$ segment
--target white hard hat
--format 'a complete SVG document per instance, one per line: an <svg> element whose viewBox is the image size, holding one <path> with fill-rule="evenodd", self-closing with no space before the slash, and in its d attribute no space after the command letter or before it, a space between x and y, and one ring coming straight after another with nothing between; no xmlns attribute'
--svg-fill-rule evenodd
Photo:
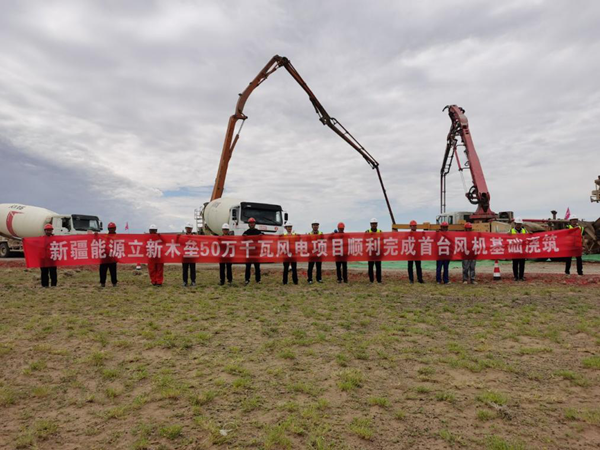
<svg viewBox="0 0 600 450"><path fill-rule="evenodd" d="M149 230L157 230L157 226L155 224L151 224L149 228Z"/></svg>
<svg viewBox="0 0 600 450"><path fill-rule="evenodd" d="M579 220L578 216L574 214L572 214L569 218L569 220Z"/></svg>
<svg viewBox="0 0 600 450"><path fill-rule="evenodd" d="M313 224L317 224L318 226L319 222L317 219L315 219L311 222L311 226Z"/></svg>
<svg viewBox="0 0 600 450"><path fill-rule="evenodd" d="M292 222L288 222L283 226L286 227L293 227L293 226Z"/></svg>
<svg viewBox="0 0 600 450"><path fill-rule="evenodd" d="M378 220L375 218L371 218L370 223L378 223Z"/></svg>
<svg viewBox="0 0 600 450"><path fill-rule="evenodd" d="M222 229L226 229L229 230L230 228L230 227L228 223L224 223L222 226Z"/></svg>
<svg viewBox="0 0 600 450"><path fill-rule="evenodd" d="M523 220L519 217L517 217L516 219L515 217L514 223L517 224L523 224Z"/></svg>
<svg viewBox="0 0 600 450"><path fill-rule="evenodd" d="M186 222L185 228L193 228L193 226L189 221L187 224Z"/></svg>

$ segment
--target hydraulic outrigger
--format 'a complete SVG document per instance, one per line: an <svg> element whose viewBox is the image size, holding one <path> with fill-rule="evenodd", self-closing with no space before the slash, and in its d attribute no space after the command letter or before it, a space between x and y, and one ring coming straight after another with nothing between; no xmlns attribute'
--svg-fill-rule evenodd
<svg viewBox="0 0 600 450"><path fill-rule="evenodd" d="M239 137L244 121L248 118L243 112L245 104L252 92L274 72L283 66L307 94L322 124L327 126L343 139L358 152L377 173L390 216L393 224L395 221L394 217L379 168L379 164L367 150L334 118L329 115L311 90L290 62L288 58L275 55L251 82L241 94L236 105L235 113L230 117L224 142L219 166L212 195L211 201L222 197L229 162ZM235 125L241 119L242 124L234 138Z"/></svg>

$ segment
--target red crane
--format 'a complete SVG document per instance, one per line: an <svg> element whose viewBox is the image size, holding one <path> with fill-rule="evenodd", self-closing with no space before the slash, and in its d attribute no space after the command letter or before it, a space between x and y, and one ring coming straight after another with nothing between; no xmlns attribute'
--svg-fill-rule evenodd
<svg viewBox="0 0 600 450"><path fill-rule="evenodd" d="M235 113L230 116L222 151L221 159L212 194L211 201L220 198L223 194L228 165L237 142L244 122L248 118L243 112L245 104L252 92L274 72L281 67L285 68L288 72L307 94L322 124L327 126L342 138L362 156L372 168L376 170L392 222L396 223L393 214L379 169L379 164L373 157L336 119L330 116L291 63L288 58L275 55L251 82L241 94L236 105ZM242 124L234 138L235 126L238 120L242 120Z"/></svg>
<svg viewBox="0 0 600 450"><path fill-rule="evenodd" d="M464 109L456 105L448 105L443 110L447 109L451 120L451 125L447 140L447 145L441 170L440 197L441 214L445 213L446 207L446 176L449 172L455 157L460 174L467 167L470 171L473 184L465 195L471 204L477 205L477 210L470 217L473 221L486 222L496 220L498 215L490 209L490 195L479 159L474 146L467 118ZM463 166L461 166L457 147L463 147L466 160Z"/></svg>

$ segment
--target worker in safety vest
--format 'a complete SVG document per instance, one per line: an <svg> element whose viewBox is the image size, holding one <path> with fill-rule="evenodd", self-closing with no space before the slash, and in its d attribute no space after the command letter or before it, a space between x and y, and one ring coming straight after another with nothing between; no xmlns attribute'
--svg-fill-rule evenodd
<svg viewBox="0 0 600 450"><path fill-rule="evenodd" d="M249 284L251 275L251 268L252 264L254 264L255 272L255 279L257 283L261 283L261 272L260 263L250 263L246 263L245 276L245 285ZM263 234L260 230L256 229L256 220L252 217L248 219L248 224L249 228L242 235L249 236L254 236Z"/></svg>
<svg viewBox="0 0 600 450"><path fill-rule="evenodd" d="M106 262L100 264L99 269L99 274L101 287L105 287L107 275L107 271L111 272L110 273L111 282L113 287L117 287L117 262L111 258L107 258ZM110 222L107 227L109 235L116 235L116 223Z"/></svg>
<svg viewBox="0 0 600 450"><path fill-rule="evenodd" d="M45 288L49 287L49 285L53 287L57 286L57 266L49 266L47 267L41 267L41 286ZM44 227L44 233L47 238L53 236L53 226L50 224L46 224ZM51 258L44 258L44 260L48 260Z"/></svg>
<svg viewBox="0 0 600 450"><path fill-rule="evenodd" d="M322 262L318 261L315 262L309 261L308 265L307 278L308 284L312 284L313 280L313 269L316 264L316 279L318 283L322 283ZM319 229L319 223L316 219L311 223L312 231L307 234L320 235L324 235Z"/></svg>
<svg viewBox="0 0 600 450"><path fill-rule="evenodd" d="M288 284L288 277L291 266L292 276L292 280L294 284L298 285L297 262L289 261L283 261L283 279L282 281L284 285ZM297 234L293 230L293 225L291 222L287 222L284 226L285 231L283 233L284 239L290 239ZM290 246L292 245L290 242Z"/></svg>
<svg viewBox="0 0 600 450"><path fill-rule="evenodd" d="M337 282L340 283L345 282L343 283L348 283L348 276L347 261L335 261L336 267ZM333 233L345 233L345 225L343 222L339 222L337 228Z"/></svg>
<svg viewBox="0 0 600 450"><path fill-rule="evenodd" d="M231 284L233 279L232 272L232 263L219 263L220 285L224 285L226 279L229 284ZM229 236L234 233L230 231L230 227L228 223L223 223L222 228L222 236Z"/></svg>
<svg viewBox="0 0 600 450"><path fill-rule="evenodd" d="M414 284L413 265L416 267L417 279L418 283L424 284L422 273L421 260L417 260L413 261L408 261L408 273L410 284ZM411 233L417 232L417 222L414 220L412 220L409 225L410 225L410 229Z"/></svg>
<svg viewBox="0 0 600 450"><path fill-rule="evenodd" d="M513 273L515 281L524 281L525 279L524 275L525 269L525 258L519 258L517 259L513 259ZM510 235L521 234L527 234L527 230L523 226L523 221L521 218L517 217L514 222L514 227L510 231Z"/></svg>
<svg viewBox="0 0 600 450"><path fill-rule="evenodd" d="M183 287L188 287L188 272L189 274L189 278L191 281L191 286L196 286L196 262L182 262L182 267ZM185 225L185 236L191 236L192 234L193 226L190 222Z"/></svg>
<svg viewBox="0 0 600 450"><path fill-rule="evenodd" d="M370 282L373 283L375 279L374 268L375 267L377 283L382 283L382 265L381 261L368 261L368 273ZM381 233L381 230L377 228L378 226L378 222L376 218L372 218L370 221L370 228L365 233Z"/></svg>
<svg viewBox="0 0 600 450"><path fill-rule="evenodd" d="M160 255L157 255L157 258L149 259L148 264L148 269L152 285L156 287L162 287L164 279L164 263L160 261ZM152 235L157 235L157 226L153 224L149 228L149 233Z"/></svg>
<svg viewBox="0 0 600 450"><path fill-rule="evenodd" d="M463 278L463 285L468 283L473 284L478 284L475 280L475 273L476 259L470 259L472 260L466 259L468 260L462 260ZM473 233L472 232L473 227L471 223L466 223L464 227L467 234ZM467 241L470 239L468 237Z"/></svg>
<svg viewBox="0 0 600 450"><path fill-rule="evenodd" d="M579 220L576 215L572 215L569 220L571 221L567 227L568 229L579 228L581 231L581 237L583 241L584 227L579 224ZM582 256L576 257L577 272L579 276L583 276L583 265ZM565 274L570 276L570 271L572 260L571 256L566 259Z"/></svg>
<svg viewBox="0 0 600 450"><path fill-rule="evenodd" d="M436 281L439 285L443 282L443 284L449 284L449 266L450 260L436 260ZM448 228L449 226L448 222L445 221L440 224L440 232L444 233L448 232ZM436 238L436 242L440 240Z"/></svg>

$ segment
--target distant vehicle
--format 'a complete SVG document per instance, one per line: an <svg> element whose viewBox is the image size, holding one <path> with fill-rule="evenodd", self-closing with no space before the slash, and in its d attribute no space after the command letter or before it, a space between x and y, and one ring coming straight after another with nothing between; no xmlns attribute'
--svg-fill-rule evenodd
<svg viewBox="0 0 600 450"><path fill-rule="evenodd" d="M284 224L287 220L288 216L283 210L280 205L261 203L243 201L238 199L228 198L220 198L207 203L201 208L195 210L195 218L199 234L214 235L222 235L222 224L227 223L234 235L241 235L244 231L248 229L248 221L252 216L256 221L256 228L266 234L282 234Z"/></svg>
<svg viewBox="0 0 600 450"><path fill-rule="evenodd" d="M92 232L98 232L102 230L102 223L97 216L79 214L63 215L44 208L19 204L0 204L0 259L9 256L11 252L23 252L22 238L44 236L44 225L53 224L55 235L67 235L86 234Z"/></svg>

